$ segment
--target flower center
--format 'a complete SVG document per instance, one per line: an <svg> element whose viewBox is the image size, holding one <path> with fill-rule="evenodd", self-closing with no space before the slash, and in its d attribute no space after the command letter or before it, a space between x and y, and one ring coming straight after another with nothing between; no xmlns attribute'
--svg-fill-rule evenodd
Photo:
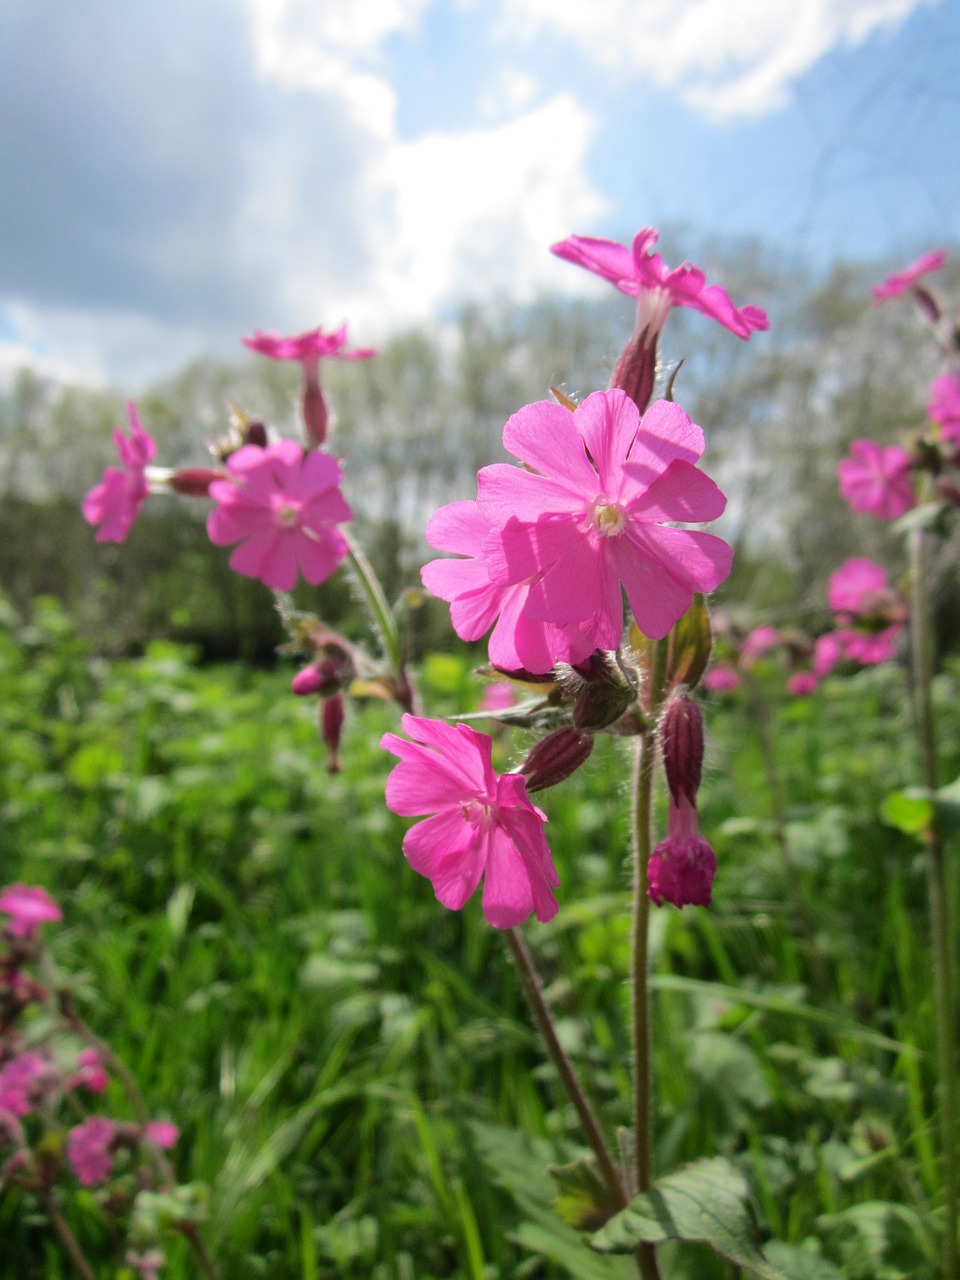
<svg viewBox="0 0 960 1280"><path fill-rule="evenodd" d="M497 805L490 803L484 803L477 798L461 804L462 811L465 819L481 831L486 831L496 824L497 814Z"/></svg>
<svg viewBox="0 0 960 1280"><path fill-rule="evenodd" d="M595 505L593 513L593 524L602 537L611 537L620 535L624 527L624 518L620 507L615 504L607 504L602 502Z"/></svg>
<svg viewBox="0 0 960 1280"><path fill-rule="evenodd" d="M300 503L283 496L275 505L275 516L278 523L282 528L289 529L295 528L299 524Z"/></svg>

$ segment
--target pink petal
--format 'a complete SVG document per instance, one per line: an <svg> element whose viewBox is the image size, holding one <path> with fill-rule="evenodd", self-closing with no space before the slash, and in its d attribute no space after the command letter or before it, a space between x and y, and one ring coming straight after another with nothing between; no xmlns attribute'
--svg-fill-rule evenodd
<svg viewBox="0 0 960 1280"><path fill-rule="evenodd" d="M682 460L674 460L659 478L630 502L625 511L630 521L671 521L698 523L715 519L723 513L727 502L724 494L708 476L690 463ZM628 463L627 472L632 471Z"/></svg>
<svg viewBox="0 0 960 1280"><path fill-rule="evenodd" d="M601 493L610 503L620 499L624 478L624 465L638 432L640 417L636 404L621 390L612 389L605 392L596 392L587 397L574 413L574 420L597 470L581 491L588 502Z"/></svg>
<svg viewBox="0 0 960 1280"><path fill-rule="evenodd" d="M596 393L573 413L564 407L551 401L541 401L525 406L509 418L503 430L503 444L508 451L574 496L587 493L589 499L597 494L597 475L585 452L578 419L591 400L594 404L586 413L605 416L604 393Z"/></svg>
<svg viewBox="0 0 960 1280"><path fill-rule="evenodd" d="M678 404L659 399L650 405L641 419L640 428L630 452L627 472L634 481L648 485L675 460L680 459L696 464L704 451L705 443L702 429L694 423Z"/></svg>
<svg viewBox="0 0 960 1280"><path fill-rule="evenodd" d="M444 906L454 910L461 909L476 889L487 860L487 837L468 821L460 809L447 811L418 823L407 832L403 844L404 854L412 868L432 881L436 897Z"/></svg>

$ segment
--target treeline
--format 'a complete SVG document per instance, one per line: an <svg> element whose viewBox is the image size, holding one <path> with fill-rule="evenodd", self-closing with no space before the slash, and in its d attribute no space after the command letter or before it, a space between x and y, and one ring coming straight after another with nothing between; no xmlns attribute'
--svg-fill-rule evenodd
<svg viewBox="0 0 960 1280"><path fill-rule="evenodd" d="M815 620L827 574L848 554L883 555L890 529L849 512L836 493L836 464L857 436L886 441L923 422L927 388L937 371L936 353L907 300L870 308L869 289L890 264L840 265L820 276L804 265L787 268L758 245L690 247L683 248L738 301L764 305L772 328L745 344L695 312L673 311L663 339L664 378L681 362L674 394L708 435L707 468L729 496L728 512L717 529L737 547L734 574L724 593L735 607L785 621L799 607ZM326 363L322 372L336 420L332 446L345 460L345 486L369 553L392 594L418 582L426 518L441 503L474 495L478 467L503 458L499 435L510 413L556 386L576 398L604 385L632 323L632 301L613 292L596 302L545 299L531 306L469 307L447 323L396 334L364 365ZM104 652L136 652L154 635L193 641L210 657L268 658L282 637L269 591L228 571L226 553L207 542L203 527L206 504L167 496L149 500L125 545L97 544L78 511L81 498L113 460L111 429L127 421L120 394L56 385L24 369L0 393L0 585L15 607L24 611L36 595L55 594ZM208 442L226 432L230 403L292 435L296 429L298 369L251 357L230 364L203 359L137 398L142 421L158 442L158 464L201 465L209 461ZM350 585L340 575L317 592L306 589L296 600L348 632L360 626ZM416 616L418 644L450 642L444 610L428 606ZM960 297L960 278L945 271L937 282Z"/></svg>

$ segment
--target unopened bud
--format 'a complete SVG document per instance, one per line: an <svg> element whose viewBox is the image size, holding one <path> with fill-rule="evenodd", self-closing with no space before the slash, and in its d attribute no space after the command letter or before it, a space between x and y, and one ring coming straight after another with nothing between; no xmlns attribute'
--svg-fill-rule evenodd
<svg viewBox="0 0 960 1280"><path fill-rule="evenodd" d="M295 675L291 683L291 691L298 696L308 696L318 693L321 687L321 680L319 672L315 664L310 664Z"/></svg>
<svg viewBox="0 0 960 1280"><path fill-rule="evenodd" d="M242 437L244 445L255 445L261 448L266 448L268 443L268 435L266 426L263 422L255 420L247 423L243 430Z"/></svg>
<svg viewBox="0 0 960 1280"><path fill-rule="evenodd" d="M593 736L573 727L566 727L548 735L532 747L519 771L526 780L528 794L560 783L575 772L588 759L593 747Z"/></svg>
<svg viewBox="0 0 960 1280"><path fill-rule="evenodd" d="M324 699L321 704L321 730L323 739L329 753L326 769L329 773L340 772L339 749L345 717L345 700L343 694L338 692Z"/></svg>
<svg viewBox="0 0 960 1280"><path fill-rule="evenodd" d="M701 778L704 750L702 713L698 704L683 694L668 703L660 723L660 744L669 790L677 805L684 796L694 805Z"/></svg>
<svg viewBox="0 0 960 1280"><path fill-rule="evenodd" d="M208 497L210 484L215 480L229 478L229 473L221 469L196 467L175 470L169 480L169 487L176 492L190 497Z"/></svg>
<svg viewBox="0 0 960 1280"><path fill-rule="evenodd" d="M637 406L642 416L651 401L656 378L658 333L645 329L638 334L633 335L621 355L610 380L610 387L623 389Z"/></svg>
<svg viewBox="0 0 960 1280"><path fill-rule="evenodd" d="M307 437L314 446L323 445L327 437L328 430L329 414L316 370L310 371L305 368L305 375L302 402L302 411Z"/></svg>
<svg viewBox="0 0 960 1280"><path fill-rule="evenodd" d="M616 722L635 700L636 694L612 659L603 652L595 652L586 663L573 668L586 682L578 695L573 713L574 726L578 729L596 731Z"/></svg>

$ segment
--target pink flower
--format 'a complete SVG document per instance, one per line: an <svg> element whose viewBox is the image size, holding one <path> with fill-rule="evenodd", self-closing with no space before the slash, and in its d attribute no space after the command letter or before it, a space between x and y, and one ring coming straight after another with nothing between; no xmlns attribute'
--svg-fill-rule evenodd
<svg viewBox="0 0 960 1280"><path fill-rule="evenodd" d="M486 685L483 689L479 703L479 710L493 713L513 707L515 702L515 693L514 686L504 680Z"/></svg>
<svg viewBox="0 0 960 1280"><path fill-rule="evenodd" d="M91 1117L79 1125L75 1126L69 1131L67 1143L68 1158L80 1183L88 1187L100 1185L109 1177L113 1163L112 1145L115 1137L115 1127L112 1121L102 1117Z"/></svg>
<svg viewBox="0 0 960 1280"><path fill-rule="evenodd" d="M871 292L873 304L904 293L914 287L921 275L937 270L942 266L946 258L946 252L942 250L927 252L905 269L891 274L880 284L872 288Z"/></svg>
<svg viewBox="0 0 960 1280"><path fill-rule="evenodd" d="M770 626L760 626L752 630L745 639L740 650L740 656L744 661L749 662L759 658L781 644L781 634L774 628Z"/></svg>
<svg viewBox="0 0 960 1280"><path fill-rule="evenodd" d="M253 337L241 340L250 349L274 359L299 361L303 371L303 390L302 409L308 437L314 445L322 445L326 438L329 415L319 382L319 363L322 358L333 357L352 361L370 358L378 354L374 348L363 348L347 351L343 349L347 340L345 323L334 333L326 333L320 328L290 337L256 331Z"/></svg>
<svg viewBox="0 0 960 1280"><path fill-rule="evenodd" d="M19 1054L0 1068L0 1110L19 1117L27 1115L33 1108L44 1084L58 1078L56 1070L44 1056L34 1051L28 1051Z"/></svg>
<svg viewBox="0 0 960 1280"><path fill-rule="evenodd" d="M813 669L814 673L819 680L825 677L845 657L845 648L844 633L839 631L825 633L817 638L814 644Z"/></svg>
<svg viewBox="0 0 960 1280"><path fill-rule="evenodd" d="M806 697L812 695L817 688L818 682L816 675L811 670L792 673L788 678L786 687L788 692L795 697Z"/></svg>
<svg viewBox="0 0 960 1280"><path fill-rule="evenodd" d="M316 449L304 455L300 445L289 439L263 448L248 444L231 455L227 464L234 480L215 480L210 486L210 497L218 504L207 519L207 534L217 546L239 542L229 561L233 571L261 580L276 590L292 590L299 570L310 584L318 584L330 576L347 553L347 542L334 525L353 516L340 491L341 466L333 457Z"/></svg>
<svg viewBox="0 0 960 1280"><path fill-rule="evenodd" d="M144 1126L144 1136L146 1140L163 1149L169 1149L175 1144L179 1137L179 1127L172 1123L165 1121L151 1121Z"/></svg>
<svg viewBox="0 0 960 1280"><path fill-rule="evenodd" d="M761 308L750 306L736 309L725 290L717 285L707 285L702 271L686 262L672 270L666 267L658 254L651 251L659 236L655 229L646 227L636 235L631 249L609 240L575 236L553 245L551 251L558 256L585 268L613 283L621 292L637 298L637 317L635 333L660 334L670 309L675 306L691 307L714 319L741 338L748 339L751 332L768 328L767 315Z"/></svg>
<svg viewBox="0 0 960 1280"><path fill-rule="evenodd" d="M872 632L855 630L841 631L845 650L844 656L848 659L856 662L863 666L876 665L892 660L896 655L897 642L904 629L902 624L894 624L878 632Z"/></svg>
<svg viewBox="0 0 960 1280"><path fill-rule="evenodd" d="M104 1068L101 1054L94 1048L86 1048L80 1051L77 1061L77 1071L67 1082L71 1088L82 1087L96 1093L104 1093L109 1085L109 1078Z"/></svg>
<svg viewBox="0 0 960 1280"><path fill-rule="evenodd" d="M839 568L831 574L828 583L828 601L832 610L840 615L871 615L890 603L890 593L885 570L879 565L865 557L855 557L849 559Z"/></svg>
<svg viewBox="0 0 960 1280"><path fill-rule="evenodd" d="M111 541L122 542L126 537L149 491L145 473L147 465L156 455L156 443L141 426L135 405L131 399L127 405L130 427L129 440L118 427L114 432L115 444L123 469L108 467L104 472L102 482L87 493L82 506L82 513L89 524L100 527L96 537L97 542Z"/></svg>
<svg viewBox="0 0 960 1280"><path fill-rule="evenodd" d="M475 502L456 502L439 509L428 522L425 539L434 548L468 557L462 560L440 559L427 563L421 570L422 583L432 594L450 603L452 627L460 638L469 641L478 640L493 626L489 642L490 663L503 671L521 670L538 674L549 672L557 661L578 662L589 656L595 646L580 626L562 627L529 616L525 608L532 585L540 576L534 572L528 580L508 585L492 582L483 549L496 530Z"/></svg>
<svg viewBox="0 0 960 1280"><path fill-rule="evenodd" d="M478 507L493 529L483 545L484 566L491 582L501 587L527 585L522 611L525 620L582 630L588 649L617 649L623 636L623 587L640 630L650 638L661 639L690 607L695 593L712 591L728 576L732 549L716 536L672 527L673 522L701 522L720 516L726 500L715 484L694 465L704 449L703 433L677 404L659 401L642 416L626 393L617 389L591 394L574 412L549 401L526 406L509 419L503 432L503 444L525 464L524 469L498 463L479 472Z"/></svg>
<svg viewBox="0 0 960 1280"><path fill-rule="evenodd" d="M960 373L955 372L942 375L935 379L931 387L928 408L929 417L940 426L941 438L953 444L960 444Z"/></svg>
<svg viewBox="0 0 960 1280"><path fill-rule="evenodd" d="M648 863L648 895L658 907L666 900L679 908L688 905L710 906L712 898L712 886L716 871L716 856L708 841L699 834L696 808L684 794L676 802L671 795L669 805L667 838L657 844Z"/></svg>
<svg viewBox="0 0 960 1280"><path fill-rule="evenodd" d="M898 445L882 447L867 438L852 442L849 458L843 459L837 467L841 494L854 511L873 514L879 519L896 519L914 506L916 499L909 472L910 455Z"/></svg>
<svg viewBox="0 0 960 1280"><path fill-rule="evenodd" d="M495 774L491 760L492 739L462 724L454 725L405 714L401 724L413 743L388 732L380 744L401 760L387 780L386 803L393 812L406 816L434 815L410 828L403 841L403 851L413 870L431 879L437 899L449 909L461 910L484 877L483 912L488 922L496 928L514 928L534 912L539 921L551 920L559 907L552 891L559 883L543 830L545 816L528 798L524 779L517 773Z"/></svg>
<svg viewBox="0 0 960 1280"><path fill-rule="evenodd" d="M0 893L0 911L10 916L9 931L14 937L29 938L34 937L38 924L49 921L58 921L62 919L62 912L56 903L43 888L16 883L6 886Z"/></svg>
<svg viewBox="0 0 960 1280"><path fill-rule="evenodd" d="M731 664L722 663L714 666L707 672L703 679L703 685L709 691L718 693L731 692L739 688L741 684L741 676Z"/></svg>

